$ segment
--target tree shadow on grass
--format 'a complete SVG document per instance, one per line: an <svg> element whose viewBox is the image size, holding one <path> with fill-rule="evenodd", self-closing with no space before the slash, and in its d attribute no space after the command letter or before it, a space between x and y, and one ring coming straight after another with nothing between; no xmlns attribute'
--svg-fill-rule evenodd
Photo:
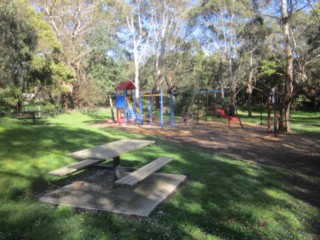
<svg viewBox="0 0 320 240"><path fill-rule="evenodd" d="M276 238L285 239L290 237L297 238L302 230L316 235L320 233L312 225L313 219L304 208L299 201L287 195L288 185L280 180L287 173L273 168L229 160L220 160L219 154L208 157L208 153L203 154L195 150L186 151L175 147L176 152L187 162L174 161L171 165L171 170L180 169L179 171L188 175L188 181L179 192L178 196L171 201L166 202L161 209L165 212L162 222L173 222L173 229L179 228L181 232L193 232L192 237L201 239L210 236L216 236L224 238L247 239L272 239ZM156 210L152 217L157 218ZM165 147L170 153L171 147Z"/></svg>
<svg viewBox="0 0 320 240"><path fill-rule="evenodd" d="M33 157L38 157L49 152L59 152L64 153L78 149L84 148L98 144L102 142L107 142L115 139L102 134L95 133L82 129L70 129L62 127L29 126L31 127L11 128L2 132L0 136L0 142L4 143L0 147L1 155L4 156L8 155L12 158L16 160L20 159L22 156Z"/></svg>
<svg viewBox="0 0 320 240"><path fill-rule="evenodd" d="M6 179L10 179L10 173L13 178L15 174L23 174L25 179L31 178L32 179L39 177L40 184L44 180L49 181L52 179L47 176L48 171L71 164L74 160L66 156L68 153L122 139L128 137L128 135L119 131L103 131L99 132L95 129L71 128L60 126L11 126L2 131L0 135L0 161L1 171L7 175Z"/></svg>
<svg viewBox="0 0 320 240"><path fill-rule="evenodd" d="M64 155L70 152L121 139L127 138L127 134L123 134L120 132L113 133L92 131L88 129L76 128L73 129L61 126L41 126L37 125L23 126L17 126L13 125L1 131L0 140L0 184L0 239L36 239L31 237L34 233L39 231L38 226L43 221L49 224L43 228L48 231L41 231L43 235L37 239L57 239L57 233L62 231L58 227L60 221L56 215L54 208L39 203L32 200L39 192L65 185L69 182L90 173L86 171L63 178L52 177L47 174L49 170L69 164L74 161ZM48 237L46 232L49 232L52 236ZM38 220L39 224L35 224Z"/></svg>
<svg viewBox="0 0 320 240"><path fill-rule="evenodd" d="M299 238L300 233L318 234L317 230L313 228L311 224L312 218L304 208L304 204L300 205L299 201L286 195L287 185L279 180L285 173L279 170L262 166L232 160L204 151L200 151L193 147L187 147L177 144L168 144L166 140L157 139L159 151L155 151L155 155L164 153L173 154L180 157L166 167L166 172L187 174L187 181L176 190L175 194L158 207L148 218L128 217L123 217L107 213L101 213L94 217L86 215L85 220L87 227L97 232L106 231L112 238L127 239L203 239L215 236L220 238L235 239L276 239Z"/></svg>
<svg viewBox="0 0 320 240"><path fill-rule="evenodd" d="M21 173L20 169L2 169L0 173L1 177L19 183L15 178L25 179L27 190L23 184L17 186L18 190L11 195L2 196L0 202L0 233L10 239L30 239L35 237L39 239L86 239L110 236L110 238L129 239L203 239L215 236L222 238L247 239L286 239L292 236L298 239L299 232L310 226L310 233L319 234L309 222L296 223L304 218L308 221L312 221L304 205L285 195L288 185L280 180L286 174L282 171L273 172L276 168L269 168L256 164L251 164L216 155L204 150L179 144L170 143L166 140L157 139L157 145L140 155L145 159L153 158L161 154L171 154L177 158L165 168L168 173L181 173L187 175L187 182L177 189L176 193L156 209L149 218L126 217L108 213L91 214L87 212L75 212L69 208L65 211L32 201L27 198L29 193L33 194L40 188L44 188L51 185L59 185L81 175L76 175L66 178L53 178L46 175L48 167L41 168L38 163L46 160L31 161L52 152L58 156L80 149L119 139L128 135L121 135L118 130L109 135L105 132L99 133L88 130L57 127L50 129L40 127L28 129L9 129L0 136L0 142L6 141L5 146L0 146L0 156L3 161L10 158L14 161L22 161L26 159L32 159L28 163L30 172ZM20 146L19 151L15 152L16 146Z"/></svg>
<svg viewBox="0 0 320 240"><path fill-rule="evenodd" d="M103 131L99 132L81 128L75 128L73 129L61 126L36 126L20 127L18 126L9 128L1 132L0 139L1 144L0 147L0 159L5 159L8 157L15 161L22 160L31 157L35 158L47 155L49 153L57 153L63 155L75 151L118 140L128 137L128 134L119 132L121 131L111 132Z"/></svg>

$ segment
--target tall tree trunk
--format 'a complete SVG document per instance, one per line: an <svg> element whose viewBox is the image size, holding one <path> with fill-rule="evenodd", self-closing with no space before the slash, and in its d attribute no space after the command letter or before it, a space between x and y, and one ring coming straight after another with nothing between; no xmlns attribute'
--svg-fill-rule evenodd
<svg viewBox="0 0 320 240"><path fill-rule="evenodd" d="M221 61L220 60L219 69L220 84L221 86L221 97L223 100L225 96L224 93L224 89L225 85L224 87L223 74L223 70L222 65L223 65Z"/></svg>
<svg viewBox="0 0 320 240"><path fill-rule="evenodd" d="M234 81L233 74L233 68L232 70L233 64L233 60L231 56L230 57L228 61L229 66L228 67L228 78L231 91L231 100L232 104L235 104L236 92L236 82Z"/></svg>
<svg viewBox="0 0 320 240"><path fill-rule="evenodd" d="M173 82L174 80L174 75L175 73L173 69L169 68L167 73L166 80L167 85L169 93L170 92L174 90Z"/></svg>
<svg viewBox="0 0 320 240"><path fill-rule="evenodd" d="M17 107L16 108L18 113L24 112L23 111L23 101L20 99L19 98L17 105Z"/></svg>
<svg viewBox="0 0 320 240"><path fill-rule="evenodd" d="M109 94L109 102L112 118L112 120L115 121L114 108L113 102L111 97Z"/></svg>
<svg viewBox="0 0 320 240"><path fill-rule="evenodd" d="M250 55L249 66L250 72L249 70L248 87L248 116L251 117L252 117L252 94L253 88L252 84L253 74L253 54L251 50Z"/></svg>
<svg viewBox="0 0 320 240"><path fill-rule="evenodd" d="M138 99L140 95L139 89L140 91L140 87L139 84L140 86L139 78L140 70L139 63L138 65L135 61L135 69L134 82L136 87L135 94L136 99Z"/></svg>
<svg viewBox="0 0 320 240"><path fill-rule="evenodd" d="M282 103L281 116L280 131L284 131L291 132L290 119L290 110L292 102L293 96L293 83L294 79L293 70L293 56L291 48L290 33L290 19L291 15L287 8L287 0L282 0L281 10L282 16L282 29L284 37L285 43L286 65L286 74L284 94L283 96Z"/></svg>

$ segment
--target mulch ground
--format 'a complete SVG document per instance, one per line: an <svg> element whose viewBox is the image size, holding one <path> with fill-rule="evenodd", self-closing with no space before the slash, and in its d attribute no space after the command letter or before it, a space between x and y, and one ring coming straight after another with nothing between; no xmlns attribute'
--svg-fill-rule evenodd
<svg viewBox="0 0 320 240"><path fill-rule="evenodd" d="M236 160L245 160L254 163L278 167L286 170L292 173L292 177L288 177L285 181L290 181L293 187L290 193L296 197L307 202L316 207L320 207L320 184L319 180L320 172L320 137L293 133L279 133L277 137L267 134L266 126L261 126L245 123L243 130L238 123L231 123L230 129L227 122L211 121L202 121L198 124L194 121L189 121L187 125L180 123L176 123L175 128L171 128L169 123L162 130L155 122L153 127L134 125L122 126L117 124L99 123L98 127L115 128L119 128L124 131L132 132L150 136L156 136L166 138L170 141L188 144L229 157Z"/></svg>

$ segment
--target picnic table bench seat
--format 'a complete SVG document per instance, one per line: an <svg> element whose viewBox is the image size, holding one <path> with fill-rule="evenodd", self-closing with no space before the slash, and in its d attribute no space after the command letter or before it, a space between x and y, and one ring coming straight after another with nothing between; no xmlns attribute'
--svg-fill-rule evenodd
<svg viewBox="0 0 320 240"><path fill-rule="evenodd" d="M131 187L143 180L159 169L163 166L172 161L172 157L159 157L159 158L144 166L140 168L133 172L132 172L116 181L115 184L117 186L129 186Z"/></svg>
<svg viewBox="0 0 320 240"><path fill-rule="evenodd" d="M49 172L50 175L59 176L63 176L71 174L76 172L93 165L96 164L100 163L104 161L104 159L87 159L85 160L84 160L68 166L54 170Z"/></svg>

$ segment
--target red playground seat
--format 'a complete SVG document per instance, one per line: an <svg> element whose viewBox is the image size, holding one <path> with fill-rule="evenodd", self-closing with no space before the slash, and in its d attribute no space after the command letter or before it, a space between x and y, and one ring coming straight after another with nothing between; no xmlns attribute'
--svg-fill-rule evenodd
<svg viewBox="0 0 320 240"><path fill-rule="evenodd" d="M236 117L230 116L227 115L223 109L215 109L216 114L217 113L222 117L230 120L234 122L238 122L240 120Z"/></svg>

